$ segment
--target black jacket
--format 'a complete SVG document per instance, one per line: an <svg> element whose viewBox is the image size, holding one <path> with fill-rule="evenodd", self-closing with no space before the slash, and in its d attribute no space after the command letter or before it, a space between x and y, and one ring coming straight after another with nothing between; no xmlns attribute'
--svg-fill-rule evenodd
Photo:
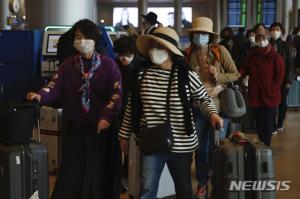
<svg viewBox="0 0 300 199"><path fill-rule="evenodd" d="M295 66L295 69L300 69L300 36L295 36L293 40L292 39L292 43L296 50Z"/></svg>
<svg viewBox="0 0 300 199"><path fill-rule="evenodd" d="M283 81L283 85L284 87L287 83L291 83L292 81L295 77L295 63L296 51L294 47L287 42L284 41L280 38L275 41L276 40L271 39L271 43L275 48L276 49L278 54L281 55L284 60L285 72L285 76Z"/></svg>
<svg viewBox="0 0 300 199"><path fill-rule="evenodd" d="M134 57L134 58L131 63L127 66L122 66L122 65L119 59L116 59L116 63L118 64L120 72L121 72L122 80L122 99L121 114L121 118L122 118L125 111L126 105L128 100L128 96L132 88L133 83L134 81L132 80L136 77L140 67L140 65L144 60L142 57L137 54Z"/></svg>

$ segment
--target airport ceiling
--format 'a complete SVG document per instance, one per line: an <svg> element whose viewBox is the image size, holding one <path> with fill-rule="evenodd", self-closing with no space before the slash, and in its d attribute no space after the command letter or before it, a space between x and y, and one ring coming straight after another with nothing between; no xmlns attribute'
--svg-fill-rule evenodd
<svg viewBox="0 0 300 199"><path fill-rule="evenodd" d="M96 0L100 3L136 3L139 1L137 0ZM170 3L174 2L174 0L148 0L148 3ZM202 2L211 1L209 0L183 0L181 1L185 3L194 2Z"/></svg>

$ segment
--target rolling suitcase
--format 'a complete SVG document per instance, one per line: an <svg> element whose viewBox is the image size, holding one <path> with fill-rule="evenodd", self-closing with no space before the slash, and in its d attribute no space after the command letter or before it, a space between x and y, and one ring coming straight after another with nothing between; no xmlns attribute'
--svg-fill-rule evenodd
<svg viewBox="0 0 300 199"><path fill-rule="evenodd" d="M250 141L252 147L253 155L254 153L253 171L254 180L262 182L268 182L273 181L275 180L274 165L273 166L272 152L271 148L261 143L253 141ZM253 194L255 199L275 199L275 190L270 191L262 190L260 191L255 191Z"/></svg>
<svg viewBox="0 0 300 199"><path fill-rule="evenodd" d="M270 148L259 142L251 141L245 144L237 144L233 143L227 139L226 139L221 142L220 146L215 149L213 153L213 173L212 181L213 189L212 193L213 199L275 199L275 190L263 190L266 188L259 183L266 183L275 179L272 155L272 151ZM250 187L251 190L233 189L232 183L238 184L246 181L254 183Z"/></svg>
<svg viewBox="0 0 300 199"><path fill-rule="evenodd" d="M28 144L6 145L0 144L0 194L1 198L10 199L29 199L34 193L38 195L40 199L48 199L48 174L47 151L44 145L37 142L29 142Z"/></svg>
<svg viewBox="0 0 300 199"><path fill-rule="evenodd" d="M232 181L242 181L245 179L244 168L245 167L244 162L244 150L242 145L238 145L231 143L228 139L224 139L220 144L213 152L212 163L213 169L212 186L213 184L212 197L214 199L246 199L245 192L236 190L237 191L230 191L229 187Z"/></svg>
<svg viewBox="0 0 300 199"><path fill-rule="evenodd" d="M140 197L140 182L141 184L140 175L140 153L139 148L136 143L136 137L133 133L132 136L130 138L129 145L128 164L128 191L129 199L139 199Z"/></svg>

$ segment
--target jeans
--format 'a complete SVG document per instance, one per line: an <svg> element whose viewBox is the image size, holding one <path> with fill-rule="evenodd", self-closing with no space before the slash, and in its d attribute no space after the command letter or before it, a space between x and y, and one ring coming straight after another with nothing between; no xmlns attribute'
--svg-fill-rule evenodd
<svg viewBox="0 0 300 199"><path fill-rule="evenodd" d="M271 144L272 130L273 132L275 117L276 119L276 108L254 108L255 114L256 125L256 129L258 136L260 140L261 141L268 146L272 145Z"/></svg>
<svg viewBox="0 0 300 199"><path fill-rule="evenodd" d="M170 153L162 153L154 155L142 157L142 184L141 199L155 199L157 195L159 182L161 174L163 170L165 164L167 164L169 170L171 175L174 182L176 194L176 199L193 199L193 195L191 179L191 173L192 153L174 153L168 152Z"/></svg>
<svg viewBox="0 0 300 199"><path fill-rule="evenodd" d="M202 187L207 184L209 178L210 162L210 156L212 151L214 147L214 131L207 116L203 115L199 112L196 112L195 117L195 124L197 132L199 143L199 147L195 152L195 158L196 176L198 183L199 186ZM223 129L220 130L220 139L224 139L226 136L226 134L229 122L229 118L223 117L222 116L224 123Z"/></svg>

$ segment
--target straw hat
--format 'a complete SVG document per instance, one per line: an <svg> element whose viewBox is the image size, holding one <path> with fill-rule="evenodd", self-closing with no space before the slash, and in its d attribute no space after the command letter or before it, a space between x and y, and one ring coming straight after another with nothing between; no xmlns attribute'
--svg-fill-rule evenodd
<svg viewBox="0 0 300 199"><path fill-rule="evenodd" d="M197 17L193 20L192 24L192 28L187 31L192 32L203 32L211 34L215 36L215 37L219 37L219 34L213 32L213 24L212 20L206 17Z"/></svg>
<svg viewBox="0 0 300 199"><path fill-rule="evenodd" d="M178 34L173 29L166 27L157 27L154 32L150 34L145 34L137 38L136 44L139 51L143 56L148 57L149 57L149 49L151 48L153 41L157 42L173 53L180 56L185 57L182 53L178 48L179 38Z"/></svg>

